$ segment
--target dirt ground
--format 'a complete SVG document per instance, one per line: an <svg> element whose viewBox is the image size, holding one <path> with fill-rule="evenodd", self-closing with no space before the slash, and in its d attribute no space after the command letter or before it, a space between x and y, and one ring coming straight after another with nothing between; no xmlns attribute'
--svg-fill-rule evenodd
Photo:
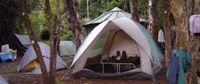
<svg viewBox="0 0 200 84"><path fill-rule="evenodd" d="M17 67L18 66L20 62L20 58L19 58L13 62L10 62L0 63L0 74L5 78L6 78L9 83L10 84L42 84L42 79L41 75L33 75L21 74L16 71ZM68 76L70 75L68 73L67 75L68 69L63 69L58 71L57 72L57 76L56 81L57 79L58 84L153 84L153 81L151 80L115 80L99 79L90 79L84 78L74 79ZM156 80L157 84L167 84L165 78L165 71L167 70L163 70L156 76Z"/></svg>

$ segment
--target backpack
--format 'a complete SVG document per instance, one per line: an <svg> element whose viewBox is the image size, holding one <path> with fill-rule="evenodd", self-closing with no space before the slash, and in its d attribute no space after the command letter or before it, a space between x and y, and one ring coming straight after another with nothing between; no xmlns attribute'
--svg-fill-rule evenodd
<svg viewBox="0 0 200 84"><path fill-rule="evenodd" d="M190 15L189 24L189 28L191 35L198 36L200 36L200 14L195 14L191 16Z"/></svg>

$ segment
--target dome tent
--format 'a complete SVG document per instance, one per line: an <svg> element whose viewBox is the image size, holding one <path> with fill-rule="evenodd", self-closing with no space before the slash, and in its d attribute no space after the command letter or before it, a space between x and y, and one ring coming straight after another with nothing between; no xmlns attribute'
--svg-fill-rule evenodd
<svg viewBox="0 0 200 84"><path fill-rule="evenodd" d="M22 59L21 60L20 64L18 66L17 71L20 72L27 74L41 74L41 70L39 64L36 60L37 57L34 49L32 46L29 46ZM46 68L49 73L50 69L50 47L47 45L41 42L38 42L38 44L40 48L41 52L43 56L43 58ZM56 65L56 69L68 68L67 67L67 66L64 61L61 57L57 55Z"/></svg>
<svg viewBox="0 0 200 84"><path fill-rule="evenodd" d="M113 20L108 20L104 22L99 25L90 33L76 53L73 61L71 67L73 69L72 74L73 72L74 77L80 77L82 76L94 78L109 78L128 79L152 79L155 73L159 72L160 71L162 66L160 62L163 57L163 56L161 52L158 48L151 36L149 32L144 27L137 23L129 19L130 18L120 17L122 18L111 19ZM88 64L88 59L93 58L97 56L100 56L95 62L101 63L100 61L115 54L116 51L120 51L124 50L128 53L127 54L132 56L137 55L140 57L141 65L140 63L140 68L123 72L118 74L114 73L106 73L96 72L92 70L90 70L84 67ZM89 64L95 64L91 62L90 62ZM98 66L95 67L98 68Z"/></svg>
<svg viewBox="0 0 200 84"><path fill-rule="evenodd" d="M104 12L104 13L90 21L83 25L86 29L85 30L86 35L87 35L98 25L103 22L107 20L110 20L121 17L126 17L131 19L131 14L127 12L126 12L121 9L117 7L114 8L109 11ZM141 18L140 17L140 22L146 23L146 20L145 20Z"/></svg>

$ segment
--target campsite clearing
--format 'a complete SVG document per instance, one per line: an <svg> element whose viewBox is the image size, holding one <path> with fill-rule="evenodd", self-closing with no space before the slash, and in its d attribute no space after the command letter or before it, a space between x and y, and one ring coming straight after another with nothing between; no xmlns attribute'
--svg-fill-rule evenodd
<svg viewBox="0 0 200 84"><path fill-rule="evenodd" d="M13 62L0 63L0 74L5 78L8 80L9 84L41 84L42 80L42 76L40 75L34 75L22 74L18 73L16 69L20 62L21 58L19 58ZM134 84L149 84L153 81L149 80L113 80L97 79L90 79L84 78L74 79L70 79L69 77L65 77L62 80L63 74L67 75L69 75L65 73L69 71L66 69L64 69L62 70L57 71L57 81L58 79L61 83L62 84ZM167 84L165 78L165 74L164 74L166 70L162 70L161 73L159 73L156 79L159 83L160 84ZM65 57L65 61L66 60L69 58Z"/></svg>

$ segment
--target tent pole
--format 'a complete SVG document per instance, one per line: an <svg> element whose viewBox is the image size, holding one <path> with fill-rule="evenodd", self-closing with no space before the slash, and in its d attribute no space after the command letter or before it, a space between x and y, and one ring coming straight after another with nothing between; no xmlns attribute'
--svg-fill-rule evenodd
<svg viewBox="0 0 200 84"><path fill-rule="evenodd" d="M89 0L87 0L87 19L89 19Z"/></svg>

